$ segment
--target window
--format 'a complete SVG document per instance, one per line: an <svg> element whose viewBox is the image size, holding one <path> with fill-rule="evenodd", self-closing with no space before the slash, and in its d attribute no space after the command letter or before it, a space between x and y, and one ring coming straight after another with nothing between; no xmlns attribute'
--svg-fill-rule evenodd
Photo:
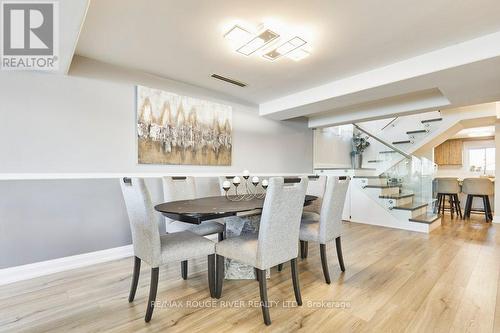
<svg viewBox="0 0 500 333"><path fill-rule="evenodd" d="M469 156L469 165L470 171L478 171L486 173L487 172L495 171L495 148L472 148L468 150Z"/></svg>

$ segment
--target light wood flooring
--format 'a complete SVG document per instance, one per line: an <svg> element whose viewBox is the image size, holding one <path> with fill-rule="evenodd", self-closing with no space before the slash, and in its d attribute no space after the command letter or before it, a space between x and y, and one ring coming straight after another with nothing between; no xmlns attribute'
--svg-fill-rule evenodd
<svg viewBox="0 0 500 333"><path fill-rule="evenodd" d="M294 301L294 296L288 263L280 273L273 269L268 284L269 299L281 302L271 308L272 326L263 325L260 308L250 306L259 300L258 282L252 281L225 281L222 298L214 303L208 293L206 275L206 259L190 261L189 279L185 281L180 278L180 268L178 264L160 268L160 280L157 300L165 302L168 307L156 308L151 322L147 325L143 320L149 285L149 267L143 265L135 301L131 305L127 301L133 262L131 258L96 265L0 287L0 331L23 332L68 332L72 331L91 332L103 331L118 332L162 331L171 332L256 332L266 331L287 332L294 331L317 332L500 332L500 225L485 224L482 216L474 216L470 221L452 220L448 217L441 227L429 235L352 223L344 223L343 245L346 273L340 273L333 243L329 248L329 260L332 285L324 284L317 244L310 244L308 260L299 260L300 280L304 305L298 308L282 301Z"/></svg>

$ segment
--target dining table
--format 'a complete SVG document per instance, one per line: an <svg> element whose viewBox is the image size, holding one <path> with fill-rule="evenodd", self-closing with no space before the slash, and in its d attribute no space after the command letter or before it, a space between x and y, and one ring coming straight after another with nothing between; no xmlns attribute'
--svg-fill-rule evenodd
<svg viewBox="0 0 500 333"><path fill-rule="evenodd" d="M225 228L225 238L229 238L251 233L257 233L259 229L260 215L264 204L265 198L260 198L254 197L248 200L231 201L238 197L215 196L185 200L175 201L158 204L154 207L156 211L173 220L194 224L200 224L205 221L212 220L216 220L224 224ZM230 259L226 258L225 265L225 279L254 279L255 275L254 268ZM305 195L304 206L310 205L318 197L311 195Z"/></svg>

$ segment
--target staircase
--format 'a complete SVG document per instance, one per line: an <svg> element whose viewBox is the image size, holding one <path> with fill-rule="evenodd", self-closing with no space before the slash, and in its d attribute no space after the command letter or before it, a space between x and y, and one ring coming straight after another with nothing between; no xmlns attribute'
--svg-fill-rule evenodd
<svg viewBox="0 0 500 333"><path fill-rule="evenodd" d="M420 198L413 192L405 188L404 183L400 183L385 175L378 176L353 176L353 185L367 193L368 197L375 201L389 212L397 220L403 222L398 224L402 229L417 231L428 233L441 225L441 218L439 214L434 213L434 200L427 201Z"/></svg>

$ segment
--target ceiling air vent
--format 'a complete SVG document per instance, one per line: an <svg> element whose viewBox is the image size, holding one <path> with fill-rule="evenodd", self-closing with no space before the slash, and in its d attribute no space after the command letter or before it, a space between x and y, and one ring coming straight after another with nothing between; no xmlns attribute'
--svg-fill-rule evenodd
<svg viewBox="0 0 500 333"><path fill-rule="evenodd" d="M217 74L213 74L210 76L216 79L220 80L236 85L240 87L244 87L248 85L242 82L225 77Z"/></svg>

